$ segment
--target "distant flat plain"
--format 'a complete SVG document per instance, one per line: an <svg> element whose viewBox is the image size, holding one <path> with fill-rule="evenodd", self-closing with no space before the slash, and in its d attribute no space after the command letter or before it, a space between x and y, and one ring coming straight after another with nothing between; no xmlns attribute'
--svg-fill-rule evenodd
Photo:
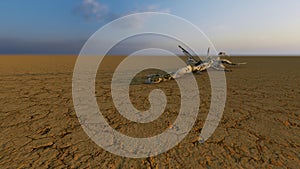
<svg viewBox="0 0 300 169"><path fill-rule="evenodd" d="M207 73L195 74L199 88L201 101L199 114L195 124L189 134L174 148L164 153L154 157L135 159L116 156L97 146L83 131L75 113L72 100L72 75L77 56L67 55L2 55L0 59L0 147L0 168L82 168L86 167L95 168L233 168L298 168L300 163L300 57L234 57L226 58L236 62L247 62L247 64L231 68L233 72L226 72L227 86L227 99L223 117L214 134L204 144L197 144L196 140L205 120L210 104L210 85ZM175 81L166 82L155 85L148 85L142 83L146 74L151 72L151 70L141 72L134 78L130 87L130 97L134 106L142 111L149 108L148 96L151 90L158 88L164 91L168 100L168 104L163 114L153 122L145 124L140 124L129 121L119 114L113 104L110 94L110 81L115 68L124 57L112 56L104 59L98 71L96 82L96 95L99 107L110 125L120 132L133 137L147 137L156 135L172 125L177 116L180 105L180 91Z"/></svg>

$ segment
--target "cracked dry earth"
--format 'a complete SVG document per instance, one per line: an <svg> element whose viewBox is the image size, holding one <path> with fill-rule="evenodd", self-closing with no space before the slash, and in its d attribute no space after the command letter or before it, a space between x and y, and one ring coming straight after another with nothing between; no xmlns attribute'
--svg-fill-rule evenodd
<svg viewBox="0 0 300 169"><path fill-rule="evenodd" d="M197 137L204 123L210 105L210 87L207 74L195 75L199 86L201 98L200 111L195 124L187 136L174 148L164 153L154 157L135 159L120 157L110 153L97 146L83 131L74 111L72 100L72 73L76 57L67 56L0 56L0 118L1 122L0 157L0 168L158 168L295 168L299 168L300 160L300 68L300 58L274 57L259 57L229 58L237 62L248 62L248 64L232 69L234 71L226 73L228 92L226 106L221 122L213 135L203 144L197 144ZM119 57L110 57L105 59L97 77L96 88L96 95L99 106L108 123L119 132L134 137L148 137L156 135L172 125L177 116L180 105L180 95L179 90L175 82L162 83L157 85L149 85L141 84L141 78L149 71L142 72L133 79L130 89L130 95L133 105L140 110L147 110L150 106L147 99L151 89L160 88L165 92L168 102L165 112L157 119L150 123L140 124L129 121L117 113L110 96L110 81L114 67L123 59Z"/></svg>

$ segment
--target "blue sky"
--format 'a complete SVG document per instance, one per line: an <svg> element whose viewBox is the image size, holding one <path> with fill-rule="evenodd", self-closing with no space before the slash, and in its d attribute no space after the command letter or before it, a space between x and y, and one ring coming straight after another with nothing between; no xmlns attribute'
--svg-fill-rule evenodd
<svg viewBox="0 0 300 169"><path fill-rule="evenodd" d="M230 0L203 1L195 0L184 1L180 0L118 0L37 0L4 0L0 2L0 53L5 54L78 54L82 46L87 39L102 26L121 16L137 12L150 11L165 12L185 18L196 25L207 34L218 50L225 50L233 55L300 55L300 1L296 0L291 0L287 1L281 0L254 0L250 1Z"/></svg>

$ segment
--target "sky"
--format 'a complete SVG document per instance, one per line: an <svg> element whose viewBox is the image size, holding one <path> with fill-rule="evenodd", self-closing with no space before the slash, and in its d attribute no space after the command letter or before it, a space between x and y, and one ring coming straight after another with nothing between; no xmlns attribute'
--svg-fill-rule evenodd
<svg viewBox="0 0 300 169"><path fill-rule="evenodd" d="M213 1L205 0L190 0L188 1L176 0L86 0L4 0L0 2L0 54L78 54L88 38L104 25L122 16L138 12L163 12L175 15L184 18L198 27L206 34L218 50L226 51L232 55L300 55L300 0L254 0L250 1L232 0L217 0ZM138 25L142 24L137 20L134 24ZM136 42L138 45L142 42Z"/></svg>

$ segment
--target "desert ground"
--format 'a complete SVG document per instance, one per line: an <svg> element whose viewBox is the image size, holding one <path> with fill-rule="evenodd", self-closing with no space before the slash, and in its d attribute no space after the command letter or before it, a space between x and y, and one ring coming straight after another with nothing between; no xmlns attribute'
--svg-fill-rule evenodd
<svg viewBox="0 0 300 169"><path fill-rule="evenodd" d="M0 168L159 168L294 168L299 168L300 156L300 57L230 57L229 59L235 62L247 62L247 64L231 68L233 72L226 72L227 86L227 98L225 110L221 122L213 135L203 145L197 142L198 135L202 128L210 105L210 85L207 73L195 75L198 84L201 97L200 111L195 124L189 133L177 146L166 152L153 157L135 159L117 156L106 151L93 142L82 129L75 112L72 99L72 75L77 56L25 56L2 55L0 59L0 137ZM99 106L110 125L118 131L133 137L147 137L157 135L172 125L177 116L180 105L180 94L177 84L173 81L152 85L143 84L143 78L150 70L142 72L134 78L130 87L130 97L133 104L138 109L145 110L149 109L148 95L151 90L158 88L164 91L168 99L168 103L164 113L156 120L150 123L140 124L127 120L119 114L113 104L110 94L110 82L114 69L122 59L122 57L105 57L96 79L96 95Z"/></svg>

